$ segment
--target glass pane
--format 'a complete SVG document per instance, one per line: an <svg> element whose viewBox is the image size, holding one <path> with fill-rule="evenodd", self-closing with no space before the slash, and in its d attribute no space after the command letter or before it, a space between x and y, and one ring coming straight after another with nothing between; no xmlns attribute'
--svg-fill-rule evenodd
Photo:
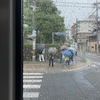
<svg viewBox="0 0 100 100"><path fill-rule="evenodd" d="M64 0L23 0L23 66L23 100L100 100L100 83L99 85L100 79L99 81L100 70L99 65L100 67L100 1L98 0L70 0L72 1Z"/></svg>

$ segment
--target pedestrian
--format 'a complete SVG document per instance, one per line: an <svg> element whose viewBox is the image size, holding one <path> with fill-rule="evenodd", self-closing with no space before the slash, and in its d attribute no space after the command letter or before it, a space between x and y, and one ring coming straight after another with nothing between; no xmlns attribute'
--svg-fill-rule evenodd
<svg viewBox="0 0 100 100"><path fill-rule="evenodd" d="M65 57L62 53L62 59L63 65L65 61Z"/></svg>
<svg viewBox="0 0 100 100"><path fill-rule="evenodd" d="M69 50L71 53L72 54L70 58L70 63L73 63L73 58L74 54L72 50L70 48Z"/></svg>
<svg viewBox="0 0 100 100"><path fill-rule="evenodd" d="M62 49L61 54L63 65L65 61L65 55L64 57L63 51L66 49Z"/></svg>
<svg viewBox="0 0 100 100"><path fill-rule="evenodd" d="M70 66L69 65L69 57L66 57L65 62L66 60L66 67Z"/></svg>
<svg viewBox="0 0 100 100"><path fill-rule="evenodd" d="M60 59L60 63L62 63L62 52L61 50Z"/></svg>
<svg viewBox="0 0 100 100"><path fill-rule="evenodd" d="M77 50L76 48L75 54L77 57Z"/></svg>
<svg viewBox="0 0 100 100"><path fill-rule="evenodd" d="M52 61L52 67L54 67L53 63L54 57L54 56L51 52L49 55L49 68L51 64Z"/></svg>
<svg viewBox="0 0 100 100"><path fill-rule="evenodd" d="M41 64L41 60L42 58L43 62L45 61L44 58L45 49L43 49L43 50L39 52L39 61Z"/></svg>

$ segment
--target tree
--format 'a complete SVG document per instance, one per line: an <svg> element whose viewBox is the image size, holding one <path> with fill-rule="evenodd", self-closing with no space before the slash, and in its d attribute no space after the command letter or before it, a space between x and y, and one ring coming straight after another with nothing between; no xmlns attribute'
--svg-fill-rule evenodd
<svg viewBox="0 0 100 100"><path fill-rule="evenodd" d="M60 10L59 12L56 6L55 6L51 0L37 0L36 3L37 6L35 18L36 18L35 21L36 29L39 30L40 30L41 38L44 43L46 42L51 43L52 41L52 32L64 32L65 30L63 17L62 17L58 14L60 14ZM57 38L55 39L59 41L59 37L55 36Z"/></svg>
<svg viewBox="0 0 100 100"><path fill-rule="evenodd" d="M33 8L31 6L32 0L26 1L28 0L24 0L23 3L23 24L24 36L26 36L28 32L29 35L31 32L29 32L33 30Z"/></svg>

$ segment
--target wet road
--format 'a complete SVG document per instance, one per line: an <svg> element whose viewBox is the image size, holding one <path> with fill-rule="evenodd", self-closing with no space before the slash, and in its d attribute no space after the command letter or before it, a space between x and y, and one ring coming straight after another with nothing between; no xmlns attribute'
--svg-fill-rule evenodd
<svg viewBox="0 0 100 100"><path fill-rule="evenodd" d="M38 94L34 94L34 95L29 98L23 99L26 100L100 100L100 77L99 79L100 73L100 55L90 53L86 53L86 57L92 60L92 65L86 68L75 71L70 72L52 73L42 73L42 76L41 74L34 77L34 75L29 75L31 76L30 79L35 81L35 83L33 82L29 83L32 85L32 84L34 85L29 92L31 92L31 96L33 93L33 92ZM39 82L35 80L39 80L40 80ZM28 96L24 94L26 97ZM23 77L26 78L28 77ZM28 79L29 81L29 76ZM26 82L25 84L27 84ZM24 91L25 93L25 90Z"/></svg>

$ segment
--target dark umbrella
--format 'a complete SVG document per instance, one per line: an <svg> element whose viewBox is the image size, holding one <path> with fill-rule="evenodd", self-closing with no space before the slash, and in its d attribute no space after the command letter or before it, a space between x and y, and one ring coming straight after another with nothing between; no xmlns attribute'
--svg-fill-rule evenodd
<svg viewBox="0 0 100 100"><path fill-rule="evenodd" d="M36 48L36 52L40 54L42 54L40 53L44 50L42 49L45 49L45 45L38 45Z"/></svg>

